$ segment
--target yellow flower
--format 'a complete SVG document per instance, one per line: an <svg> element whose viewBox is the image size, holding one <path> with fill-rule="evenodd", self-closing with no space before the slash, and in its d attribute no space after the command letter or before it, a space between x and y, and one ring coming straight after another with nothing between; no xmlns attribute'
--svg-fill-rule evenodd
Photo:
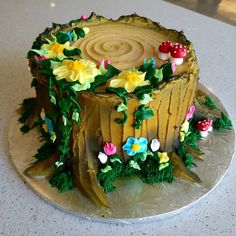
<svg viewBox="0 0 236 236"><path fill-rule="evenodd" d="M60 43L56 42L57 41L51 42L51 40L49 44L43 44L41 47L41 51L45 52L44 56L47 58L57 58L61 59L65 58L65 56L63 52L64 49L71 50L72 50L75 48L70 46L70 42L66 42L65 44L58 44Z"/></svg>
<svg viewBox="0 0 236 236"><path fill-rule="evenodd" d="M132 92L134 91L136 87L141 86L149 85L150 83L150 81L149 80L145 80L144 81L146 72L144 73L135 69L129 69L131 70L126 70L121 72L120 74L110 81L110 87L112 87L116 88L121 87L125 88L128 92Z"/></svg>
<svg viewBox="0 0 236 236"><path fill-rule="evenodd" d="M79 60L74 60L76 61L70 60L63 60L61 64L56 64L58 65L53 66L53 73L56 77L57 80L66 79L66 81L70 82L79 81L79 83L83 85L87 85L95 81L95 76L96 76L102 73L96 68L96 64L91 61L83 59Z"/></svg>
<svg viewBox="0 0 236 236"><path fill-rule="evenodd" d="M179 138L180 142L183 142L185 138L185 133L181 131L180 134Z"/></svg>
<svg viewBox="0 0 236 236"><path fill-rule="evenodd" d="M165 163L169 161L169 156L168 158L167 152L161 152L163 153L159 152L158 151L159 160L160 158L159 163L162 164L160 163Z"/></svg>
<svg viewBox="0 0 236 236"><path fill-rule="evenodd" d="M181 126L180 130L185 133L187 133L189 129L189 122L186 120Z"/></svg>

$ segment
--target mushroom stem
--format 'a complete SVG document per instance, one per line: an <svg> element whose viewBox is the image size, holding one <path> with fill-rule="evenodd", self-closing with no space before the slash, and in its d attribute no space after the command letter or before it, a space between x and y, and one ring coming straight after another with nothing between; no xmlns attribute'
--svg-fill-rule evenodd
<svg viewBox="0 0 236 236"><path fill-rule="evenodd" d="M169 53L165 53L159 52L158 57L160 59L164 61L168 60L170 58L170 54Z"/></svg>
<svg viewBox="0 0 236 236"><path fill-rule="evenodd" d="M172 62L176 65L181 65L183 62L183 58L175 58L171 57L171 62Z"/></svg>

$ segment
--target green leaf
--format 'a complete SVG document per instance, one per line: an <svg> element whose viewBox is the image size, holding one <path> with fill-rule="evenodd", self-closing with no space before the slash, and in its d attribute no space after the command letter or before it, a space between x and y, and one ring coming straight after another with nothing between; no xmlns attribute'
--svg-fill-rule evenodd
<svg viewBox="0 0 236 236"><path fill-rule="evenodd" d="M75 28L73 29L75 30L73 30L79 39L80 38L83 37L81 38L85 37L85 33L83 29L81 28L77 28L79 27Z"/></svg>
<svg viewBox="0 0 236 236"><path fill-rule="evenodd" d="M153 100L149 94L144 94L142 97L141 101L140 99L140 104L145 105L151 101Z"/></svg>
<svg viewBox="0 0 236 236"><path fill-rule="evenodd" d="M63 44L70 40L69 36L65 33L64 32L60 32L56 35L56 39L58 43Z"/></svg>
<svg viewBox="0 0 236 236"><path fill-rule="evenodd" d="M160 83L163 79L163 68L159 69L156 69L155 72L154 77L157 78L157 82Z"/></svg>
<svg viewBox="0 0 236 236"><path fill-rule="evenodd" d="M90 88L91 86L91 84L87 83L83 84L76 84L70 87L73 89L73 90L77 92L80 91L86 90Z"/></svg>
<svg viewBox="0 0 236 236"><path fill-rule="evenodd" d="M73 112L72 115L72 120L78 123L79 119L79 113L77 112Z"/></svg>
<svg viewBox="0 0 236 236"><path fill-rule="evenodd" d="M116 69L116 68L109 64L108 65L108 69L105 74L101 75L97 75L95 78L94 82L89 85L91 86L89 90L92 91L94 91L98 86L103 84L106 83L107 80L111 78L120 73L120 70Z"/></svg>
<svg viewBox="0 0 236 236"><path fill-rule="evenodd" d="M101 172L106 173L112 170L111 166L109 165L108 164L105 168L101 169L100 168Z"/></svg>
<svg viewBox="0 0 236 236"><path fill-rule="evenodd" d="M51 132L50 135L50 140L54 143L57 137L55 132Z"/></svg>
<svg viewBox="0 0 236 236"><path fill-rule="evenodd" d="M163 81L166 81L167 80L173 75L172 66L170 62L166 62L168 63L163 64L161 67L163 75Z"/></svg>
<svg viewBox="0 0 236 236"><path fill-rule="evenodd" d="M141 170L141 169L138 163L133 160L130 160L129 162L129 166L132 168L139 170Z"/></svg>
<svg viewBox="0 0 236 236"><path fill-rule="evenodd" d="M65 127L67 124L67 118L64 116L62 116L62 120Z"/></svg>
<svg viewBox="0 0 236 236"><path fill-rule="evenodd" d="M160 171L164 169L169 166L169 163L162 163L164 164L160 164L159 169L158 167L159 171Z"/></svg>
<svg viewBox="0 0 236 236"><path fill-rule="evenodd" d="M152 93L154 89L152 85L145 85L147 86L137 87L136 88L133 93L136 94L136 95L140 101L143 97L145 95L143 94L148 94Z"/></svg>
<svg viewBox="0 0 236 236"><path fill-rule="evenodd" d="M62 114L67 113L69 113L70 109L72 105L72 103L70 99L62 98L58 101L58 104Z"/></svg>
<svg viewBox="0 0 236 236"><path fill-rule="evenodd" d="M121 112L127 110L127 106L125 104L121 103L120 103L117 108L117 112Z"/></svg>
<svg viewBox="0 0 236 236"><path fill-rule="evenodd" d="M151 108L149 107L145 107L144 105L140 105L136 111L135 111L134 115L136 120L135 127L137 129L139 129L143 120L150 118L154 116L154 114Z"/></svg>
<svg viewBox="0 0 236 236"><path fill-rule="evenodd" d="M145 161L147 157L147 153L139 153L135 154L134 158L133 156L134 161L139 161L137 160Z"/></svg>
<svg viewBox="0 0 236 236"><path fill-rule="evenodd" d="M78 37L74 30L71 32L71 33L73 40L73 41L77 41L78 39Z"/></svg>
<svg viewBox="0 0 236 236"><path fill-rule="evenodd" d="M63 54L68 57L81 55L82 52L81 51L79 48L75 48L71 50L64 49L63 52Z"/></svg>

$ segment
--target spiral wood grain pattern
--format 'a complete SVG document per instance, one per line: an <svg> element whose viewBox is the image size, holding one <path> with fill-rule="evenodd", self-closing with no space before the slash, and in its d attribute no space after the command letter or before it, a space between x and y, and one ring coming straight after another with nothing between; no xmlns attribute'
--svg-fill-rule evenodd
<svg viewBox="0 0 236 236"><path fill-rule="evenodd" d="M126 24L118 23L114 24L110 23L106 23L100 25L90 26L90 31L85 38L81 39L76 42L74 46L79 47L82 51L83 58L85 58L97 62L98 59L109 59L114 66L122 70L127 68L136 67L140 66L143 62L144 58L152 57L157 58L157 50L160 43L166 39L159 33L148 28L133 26Z"/></svg>

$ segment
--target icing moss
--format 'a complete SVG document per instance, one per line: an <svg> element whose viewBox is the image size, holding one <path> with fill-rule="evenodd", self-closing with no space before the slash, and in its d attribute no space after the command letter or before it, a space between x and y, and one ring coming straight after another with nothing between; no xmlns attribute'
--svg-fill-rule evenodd
<svg viewBox="0 0 236 236"><path fill-rule="evenodd" d="M189 125L189 131L185 138L183 142L180 142L180 144L176 151L177 153L182 159L186 167L190 169L192 167L193 163L193 155L186 150L187 145L198 151L200 150L199 146L197 142L200 138L199 132L197 131L196 126L196 122L192 120Z"/></svg>
<svg viewBox="0 0 236 236"><path fill-rule="evenodd" d="M220 109L218 107L210 96L206 96L204 105L208 106L210 109Z"/></svg>
<svg viewBox="0 0 236 236"><path fill-rule="evenodd" d="M70 172L68 171L66 172L59 172L54 175L50 180L50 182L53 187L57 187L59 191L60 192L62 193L73 189L74 187L74 183Z"/></svg>
<svg viewBox="0 0 236 236"><path fill-rule="evenodd" d="M232 127L232 123L228 116L225 113L221 112L221 118L216 119L216 120L213 124L214 129L221 131L225 129L230 129Z"/></svg>

